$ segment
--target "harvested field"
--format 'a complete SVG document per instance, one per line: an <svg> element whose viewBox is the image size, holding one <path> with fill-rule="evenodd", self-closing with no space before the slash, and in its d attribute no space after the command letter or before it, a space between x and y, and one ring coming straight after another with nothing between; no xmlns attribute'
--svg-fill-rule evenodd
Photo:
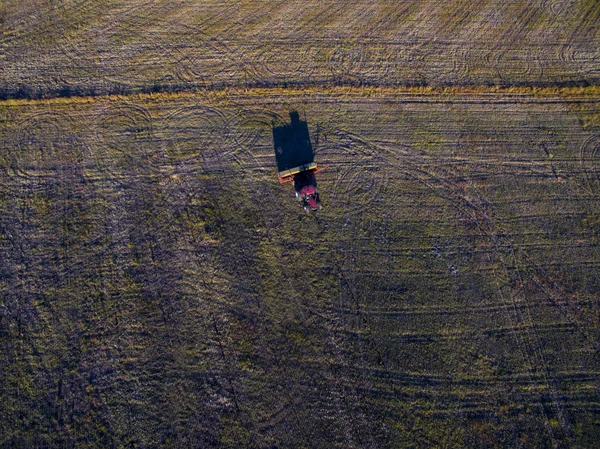
<svg viewBox="0 0 600 449"><path fill-rule="evenodd" d="M286 2L8 2L0 8L4 26L0 115L0 447L182 447L259 448L594 447L600 439L600 111L598 2L459 2L450 7L438 2L306 2L294 6ZM277 182L271 125L296 110L307 120L318 164L330 166L317 176L324 208L316 214L305 214L289 186Z"/></svg>
<svg viewBox="0 0 600 449"><path fill-rule="evenodd" d="M421 1L380 2L359 0L332 2L311 1L297 2L275 1L264 2L168 0L151 1L79 1L71 0L26 2L10 0L3 6L4 30L1 44L4 51L4 77L0 90L5 97L33 97L45 95L81 95L232 86L268 86L337 84L391 86L418 85L499 85L503 86L578 85L598 84L600 77L600 6L593 0L578 1L546 0L507 2L503 0L464 0L448 3L435 0Z"/></svg>

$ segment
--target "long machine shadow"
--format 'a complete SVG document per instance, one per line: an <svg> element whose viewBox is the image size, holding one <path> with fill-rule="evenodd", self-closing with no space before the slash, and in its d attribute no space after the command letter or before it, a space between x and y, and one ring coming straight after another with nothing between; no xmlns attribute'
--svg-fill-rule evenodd
<svg viewBox="0 0 600 449"><path fill-rule="evenodd" d="M298 111L291 111L290 116L290 123L278 126L273 126L273 139L279 179L281 183L293 181L297 199L303 201L304 208L308 213L311 209L315 211L321 207L316 180L317 165L314 161L314 153L306 121L300 120Z"/></svg>

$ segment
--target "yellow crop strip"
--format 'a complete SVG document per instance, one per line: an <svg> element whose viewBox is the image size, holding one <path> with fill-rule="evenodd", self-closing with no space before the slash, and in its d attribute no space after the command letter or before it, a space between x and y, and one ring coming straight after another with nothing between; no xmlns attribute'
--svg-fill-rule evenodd
<svg viewBox="0 0 600 449"><path fill-rule="evenodd" d="M261 97L266 96L298 96L317 93L334 96L357 96L372 97L396 95L446 96L483 95L487 94L500 95L513 95L543 97L595 97L600 96L600 86L596 85L581 87L515 87L473 86L447 87L443 88L435 87L385 87L321 86L257 88L228 87L220 89L195 89L177 92L137 93L126 95L75 96L37 99L10 99L0 101L0 105L5 106L38 105L54 105L84 103L93 103L99 101L121 102L134 100L143 101L171 100L184 98L207 97L217 101L227 99L241 95Z"/></svg>

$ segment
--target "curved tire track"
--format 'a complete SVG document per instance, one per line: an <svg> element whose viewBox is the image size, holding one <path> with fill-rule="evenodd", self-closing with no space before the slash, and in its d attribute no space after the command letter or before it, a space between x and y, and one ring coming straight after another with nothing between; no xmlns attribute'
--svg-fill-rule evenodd
<svg viewBox="0 0 600 449"><path fill-rule="evenodd" d="M597 159L600 152L600 135L595 135L588 138L582 145L579 152L579 160L581 169L583 174L584 180L590 193L595 196L599 194L600 190L600 161Z"/></svg>
<svg viewBox="0 0 600 449"><path fill-rule="evenodd" d="M130 103L123 103L116 106L110 106L96 117L97 137L98 143L105 147L104 151L95 151L97 168L102 172L106 172L112 180L122 180L126 182L130 177L143 176L156 172L159 168L158 163L161 155L149 150L149 143L154 137L152 118L148 110L141 106Z"/></svg>
<svg viewBox="0 0 600 449"><path fill-rule="evenodd" d="M172 162L187 162L202 161L206 164L208 159L213 157L208 155L216 150L224 154L232 149L233 137L229 127L230 119L222 110L205 106L190 106L177 109L166 116L162 123L161 132L166 134L163 139L167 142L167 154ZM202 168L210 171L211 167L209 163Z"/></svg>
<svg viewBox="0 0 600 449"><path fill-rule="evenodd" d="M82 167L85 155L82 151L83 143L67 128L61 124L73 122L69 116L62 114L58 117L56 113L44 112L45 113L32 114L19 123L19 130L16 136L15 151L10 152L9 165L10 172L18 176L26 178L61 177L67 177L75 170Z"/></svg>

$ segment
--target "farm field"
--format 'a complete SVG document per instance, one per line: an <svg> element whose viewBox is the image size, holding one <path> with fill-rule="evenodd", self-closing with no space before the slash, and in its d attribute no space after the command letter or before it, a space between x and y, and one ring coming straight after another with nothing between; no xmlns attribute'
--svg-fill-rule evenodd
<svg viewBox="0 0 600 449"><path fill-rule="evenodd" d="M280 90L37 102L18 102L2 107L4 149L1 191L3 334L3 430L5 444L29 441L149 446L166 444L271 446L311 444L345 447L462 445L586 446L598 436L599 215L597 95L568 97L507 94L416 94L341 88L323 92ZM331 165L319 178L325 208L315 216L303 214L290 187L276 183L270 127L272 119L283 119L289 109L299 109L309 117L318 161Z"/></svg>
<svg viewBox="0 0 600 449"><path fill-rule="evenodd" d="M598 2L401 2L280 2L74 1L4 3L0 8L3 26L0 128L0 447L398 448L461 447L592 448L600 441L600 111ZM329 167L317 175L324 209L306 215L289 186L277 183L272 133L272 123L287 122L293 110L307 121L318 164Z"/></svg>
<svg viewBox="0 0 600 449"><path fill-rule="evenodd" d="M460 0L452 2L412 0L396 1L350 0L327 2L312 0L300 2L272 1L121 0L89 1L76 0L42 1L7 0L0 11L3 22L2 48L4 71L0 92L2 96L27 98L45 95L81 95L232 86L286 86L336 84L388 86L425 85L497 85L508 86L581 85L598 84L600 77L600 7L595 0L566 1L562 0L512 1L496 0Z"/></svg>

